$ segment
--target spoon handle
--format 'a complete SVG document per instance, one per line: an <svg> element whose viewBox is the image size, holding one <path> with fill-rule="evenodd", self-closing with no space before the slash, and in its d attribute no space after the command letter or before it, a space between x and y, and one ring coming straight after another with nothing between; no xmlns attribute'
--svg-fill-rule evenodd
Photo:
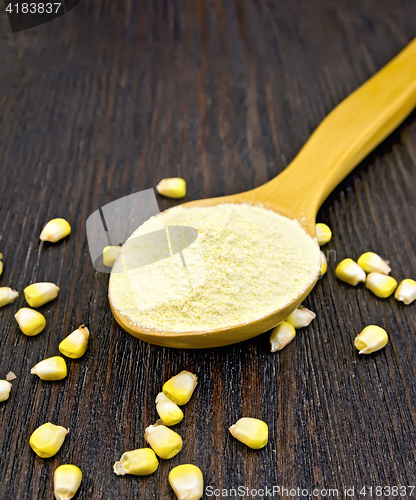
<svg viewBox="0 0 416 500"><path fill-rule="evenodd" d="M288 215L303 221L306 228L311 232L319 208L330 193L353 169L366 156L402 122L416 106L416 38L403 51L371 78L337 106L321 123L292 162L279 176L260 187L248 192L249 198L260 200L280 208ZM290 210L283 210L287 206Z"/></svg>

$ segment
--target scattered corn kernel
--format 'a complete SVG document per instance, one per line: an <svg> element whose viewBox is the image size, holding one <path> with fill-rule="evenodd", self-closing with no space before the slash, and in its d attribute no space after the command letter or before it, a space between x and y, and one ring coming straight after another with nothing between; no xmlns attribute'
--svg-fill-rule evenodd
<svg viewBox="0 0 416 500"><path fill-rule="evenodd" d="M119 461L115 462L113 467L114 471L117 475L122 475L129 474L141 476L153 474L157 470L159 463L154 451L150 448L143 448L123 453Z"/></svg>
<svg viewBox="0 0 416 500"><path fill-rule="evenodd" d="M63 427L54 425L54 424L48 422L37 428L32 434L29 441L30 446L37 455L42 458L48 458L54 456L60 449L69 431Z"/></svg>
<svg viewBox="0 0 416 500"><path fill-rule="evenodd" d="M7 373L6 377L6 381L11 381L16 379L17 378L15 374L11 371Z"/></svg>
<svg viewBox="0 0 416 500"><path fill-rule="evenodd" d="M103 251L103 264L107 267L113 267L114 264L120 252L121 248L120 246L106 246Z"/></svg>
<svg viewBox="0 0 416 500"><path fill-rule="evenodd" d="M26 300L31 307L39 307L56 298L59 291L59 287L52 283L46 282L41 282L30 285L24 289L24 292Z"/></svg>
<svg viewBox="0 0 416 500"><path fill-rule="evenodd" d="M30 336L34 336L40 333L44 329L46 325L46 321L43 315L37 311L29 308L21 308L14 316L19 325L20 328L25 335Z"/></svg>
<svg viewBox="0 0 416 500"><path fill-rule="evenodd" d="M176 495L178 500L199 500L203 495L203 488L204 484L202 472L197 466L190 464L183 464L173 468L169 474L169 482Z"/></svg>
<svg viewBox="0 0 416 500"><path fill-rule="evenodd" d="M13 302L18 296L19 295L17 291L15 291L8 287L0 287L0 307L13 303Z"/></svg>
<svg viewBox="0 0 416 500"><path fill-rule="evenodd" d="M82 471L75 465L66 464L60 466L55 470L54 475L54 493L56 500L69 500L73 498L78 490L80 486L82 479Z"/></svg>
<svg viewBox="0 0 416 500"><path fill-rule="evenodd" d="M321 251L321 266L320 277L324 276L326 274L327 270L327 259L324 252Z"/></svg>
<svg viewBox="0 0 416 500"><path fill-rule="evenodd" d="M70 358L76 359L82 357L85 353L88 345L89 337L89 330L85 325L81 325L77 330L75 330L68 336L59 344L59 351L64 355Z"/></svg>
<svg viewBox="0 0 416 500"><path fill-rule="evenodd" d="M67 373L67 366L65 361L63 357L57 356L53 356L55 357L48 358L38 363L31 369L31 373L39 376L42 380L49 381L54 381L61 380L66 377Z"/></svg>
<svg viewBox="0 0 416 500"><path fill-rule="evenodd" d="M296 329L301 328L308 326L311 322L317 315L312 311L303 306L300 306L284 320L291 325Z"/></svg>
<svg viewBox="0 0 416 500"><path fill-rule="evenodd" d="M322 246L329 242L331 240L332 234L331 230L327 225L322 223L318 223L317 225L316 223L316 235L319 245Z"/></svg>
<svg viewBox="0 0 416 500"><path fill-rule="evenodd" d="M179 453L182 448L182 439L179 434L178 434L164 425L157 423L150 426L145 429L145 438L151 447L160 458L169 459Z"/></svg>
<svg viewBox="0 0 416 500"><path fill-rule="evenodd" d="M2 275L4 266L2 261L0 259L0 276ZM1 253L0 255L2 255Z"/></svg>
<svg viewBox="0 0 416 500"><path fill-rule="evenodd" d="M399 285L397 289L394 296L396 300L401 301L405 304L408 305L413 302L416 298L416 281L409 279L404 279Z"/></svg>
<svg viewBox="0 0 416 500"><path fill-rule="evenodd" d="M157 412L161 419L164 425L169 426L173 426L180 422L183 418L183 413L179 406L168 398L161 391L156 398L156 408Z"/></svg>
<svg viewBox="0 0 416 500"><path fill-rule="evenodd" d="M268 441L268 427L266 423L261 420L253 418L242 418L229 428L230 433L237 439L251 448L256 449L264 448Z"/></svg>
<svg viewBox="0 0 416 500"><path fill-rule="evenodd" d="M277 326L273 329L270 338L271 352L275 352L281 350L287 345L295 338L296 334L295 328L288 322L284 321Z"/></svg>
<svg viewBox="0 0 416 500"><path fill-rule="evenodd" d="M360 267L367 273L376 272L381 273L387 275L391 272L391 268L389 267L388 262L384 260L376 254L372 252L363 253L359 258L357 262Z"/></svg>
<svg viewBox="0 0 416 500"><path fill-rule="evenodd" d="M383 329L379 327L374 325L370 325L363 329L361 333L356 337L354 343L355 347L359 350L359 354L369 354L377 351L381 349L386 345L388 341L388 337L387 332Z"/></svg>
<svg viewBox="0 0 416 500"><path fill-rule="evenodd" d="M197 384L197 377L193 374L188 371L183 371L178 374L170 379L164 384L162 389L164 394L172 401L179 405L183 405L187 403L190 399L192 395Z"/></svg>
<svg viewBox="0 0 416 500"><path fill-rule="evenodd" d="M395 290L397 286L397 281L393 278L384 274L373 272L367 275L366 283L366 287L371 291L378 297L382 298L386 298L390 296Z"/></svg>
<svg viewBox="0 0 416 500"><path fill-rule="evenodd" d="M2 402L8 399L12 386L12 385L9 381L5 380L0 380L0 402Z"/></svg>
<svg viewBox="0 0 416 500"><path fill-rule="evenodd" d="M337 266L335 272L337 277L341 280L355 287L358 283L366 281L366 275L364 271L356 262L349 258L348 258L341 261Z"/></svg>
<svg viewBox="0 0 416 500"><path fill-rule="evenodd" d="M186 183L184 179L180 178L167 178L160 181L156 188L159 194L171 198L177 199L185 197L186 193Z"/></svg>
<svg viewBox="0 0 416 500"><path fill-rule="evenodd" d="M66 220L61 218L56 218L58 219L53 219L47 223L40 234L40 238L42 241L46 241L54 243L64 238L70 234L71 230L71 226Z"/></svg>

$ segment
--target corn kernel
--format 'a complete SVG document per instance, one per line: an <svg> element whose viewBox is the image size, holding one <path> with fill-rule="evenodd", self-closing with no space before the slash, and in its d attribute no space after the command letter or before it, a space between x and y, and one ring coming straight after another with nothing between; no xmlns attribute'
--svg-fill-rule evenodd
<svg viewBox="0 0 416 500"><path fill-rule="evenodd" d="M169 426L175 425L180 422L183 418L183 413L179 406L168 398L161 391L156 398L156 408L157 412L161 419L164 425Z"/></svg>
<svg viewBox="0 0 416 500"><path fill-rule="evenodd" d="M171 198L177 199L185 197L186 193L186 183L184 179L180 178L168 178L160 181L156 188L159 194Z"/></svg>
<svg viewBox="0 0 416 500"><path fill-rule="evenodd" d="M363 253L359 258L357 262L360 267L367 273L376 272L381 273L387 275L391 272L391 268L389 267L388 262L384 260L376 254L372 252Z"/></svg>
<svg viewBox="0 0 416 500"><path fill-rule="evenodd" d="M347 258L340 262L337 266L335 272L337 277L341 280L355 287L358 283L366 281L366 275L364 271L356 262L349 258Z"/></svg>
<svg viewBox="0 0 416 500"><path fill-rule="evenodd" d="M69 431L63 427L54 425L54 424L48 422L37 428L32 434L29 441L30 446L37 455L42 458L48 458L54 456L60 449Z"/></svg>
<svg viewBox="0 0 416 500"><path fill-rule="evenodd" d="M319 245L322 246L329 242L331 240L332 234L331 230L327 225L322 223L318 223L317 225L316 223L316 235Z"/></svg>
<svg viewBox="0 0 416 500"><path fill-rule="evenodd" d="M0 380L0 402L2 402L8 399L12 386L12 384L8 381L4 380Z"/></svg>
<svg viewBox="0 0 416 500"><path fill-rule="evenodd" d="M46 282L37 283L30 285L24 289L24 292L26 300L31 307L39 307L56 298L59 291L59 287L52 283Z"/></svg>
<svg viewBox="0 0 416 500"><path fill-rule="evenodd" d="M85 353L88 346L89 336L89 330L85 325L81 325L77 330L75 330L68 336L59 344L59 351L64 355L70 358L76 359L82 357Z"/></svg>
<svg viewBox="0 0 416 500"><path fill-rule="evenodd" d="M172 401L179 405L183 405L187 403L190 399L192 395L197 384L197 377L193 374L188 371L183 371L178 374L170 379L164 384L162 389L164 394Z"/></svg>
<svg viewBox="0 0 416 500"><path fill-rule="evenodd" d="M54 493L56 500L69 500L73 498L78 490L81 484L82 478L82 471L75 465L66 464L60 466L55 470L54 475Z"/></svg>
<svg viewBox="0 0 416 500"><path fill-rule="evenodd" d="M377 351L381 349L386 345L388 341L388 337L387 332L383 329L379 327L374 325L370 325L363 329L361 333L356 337L354 343L355 347L359 350L359 354L369 354Z"/></svg>
<svg viewBox="0 0 416 500"><path fill-rule="evenodd" d="M4 266L2 261L0 259L0 276L2 275Z"/></svg>
<svg viewBox="0 0 416 500"><path fill-rule="evenodd" d="M273 329L270 338L271 352L275 352L281 350L287 345L295 338L296 334L295 328L288 322L284 321L277 326Z"/></svg>
<svg viewBox="0 0 416 500"><path fill-rule="evenodd" d="M46 321L43 315L37 311L29 308L21 308L14 316L19 325L20 328L25 335L30 336L34 336L40 333L44 329L46 325Z"/></svg>
<svg viewBox="0 0 416 500"><path fill-rule="evenodd" d="M67 373L67 366L65 361L63 357L57 356L53 356L55 357L48 358L38 363L31 369L31 373L39 376L42 380L49 381L54 381L61 380L66 377Z"/></svg>
<svg viewBox="0 0 416 500"><path fill-rule="evenodd" d="M324 252L321 251L321 264L320 277L324 276L326 274L327 270L327 259Z"/></svg>
<svg viewBox="0 0 416 500"><path fill-rule="evenodd" d="M8 287L0 287L0 307L13 303L14 301L18 296L19 295L17 291L15 291Z"/></svg>
<svg viewBox="0 0 416 500"><path fill-rule="evenodd" d="M366 287L371 291L378 297L382 298L386 298L390 296L395 290L397 286L397 281L393 278L384 274L373 272L367 275L366 283Z"/></svg>
<svg viewBox="0 0 416 500"><path fill-rule="evenodd" d="M15 374L11 371L7 373L6 377L6 381L11 381L16 379L17 378Z"/></svg>
<svg viewBox="0 0 416 500"><path fill-rule="evenodd" d="M114 264L120 252L121 248L120 246L106 246L103 251L103 264L107 267L112 267Z"/></svg>
<svg viewBox="0 0 416 500"><path fill-rule="evenodd" d="M268 441L268 427L266 423L261 420L253 418L242 418L229 428L230 433L237 439L248 446L253 449L259 449L264 447Z"/></svg>
<svg viewBox="0 0 416 500"><path fill-rule="evenodd" d="M404 279L399 285L397 289L394 296L396 300L401 301L405 304L408 305L413 302L416 298L416 281L409 279Z"/></svg>
<svg viewBox="0 0 416 500"><path fill-rule="evenodd" d="M150 426L145 429L145 438L151 447L160 458L167 459L171 458L178 454L182 448L182 438L175 432L167 427L156 422L156 424Z"/></svg>
<svg viewBox="0 0 416 500"><path fill-rule="evenodd" d="M119 461L115 462L113 467L114 471L117 475L122 475L129 474L141 476L153 474L157 470L159 463L154 451L150 448L143 448L123 453Z"/></svg>
<svg viewBox="0 0 416 500"><path fill-rule="evenodd" d="M199 500L203 495L203 490L204 484L202 472L197 466L190 464L183 464L173 468L169 474L169 482L176 495L178 500Z"/></svg>
<svg viewBox="0 0 416 500"><path fill-rule="evenodd" d="M308 326L317 315L312 311L303 306L300 306L284 320L291 325L296 329L302 328Z"/></svg>
<svg viewBox="0 0 416 500"><path fill-rule="evenodd" d="M61 218L56 218L58 219L53 219L47 223L40 234L40 238L42 241L46 241L54 243L64 238L70 234L71 230L71 226L66 220Z"/></svg>

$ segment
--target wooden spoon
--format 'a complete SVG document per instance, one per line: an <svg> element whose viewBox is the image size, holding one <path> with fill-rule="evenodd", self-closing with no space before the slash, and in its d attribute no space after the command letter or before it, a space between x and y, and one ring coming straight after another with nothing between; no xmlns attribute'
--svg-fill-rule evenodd
<svg viewBox="0 0 416 500"><path fill-rule="evenodd" d="M404 120L416 105L416 38L400 54L332 111L318 127L293 161L280 175L258 188L236 195L194 201L183 204L186 208L212 206L225 203L248 203L263 206L289 218L298 220L308 233L314 237L317 211L328 195L348 173ZM253 322L207 332L169 332L151 331L137 326L124 318L113 306L109 297L112 311L118 323L132 335L147 342L164 346L187 348L204 348L226 345L245 340L265 332L277 325L299 306L313 288L317 280L317 275L304 292L285 307Z"/></svg>

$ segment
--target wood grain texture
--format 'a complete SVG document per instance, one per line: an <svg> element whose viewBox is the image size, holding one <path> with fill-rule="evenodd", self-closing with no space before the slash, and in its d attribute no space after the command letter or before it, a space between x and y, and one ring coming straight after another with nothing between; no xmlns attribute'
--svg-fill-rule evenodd
<svg viewBox="0 0 416 500"><path fill-rule="evenodd" d="M50 280L62 287L57 300L42 307L48 327L35 338L24 337L12 316L24 303L23 293L13 305L0 309L1 345L0 378L12 369L17 375L9 401L0 404L0 499L51 499L54 468L63 463L76 463L85 474L77 499L175 498L166 480L171 467L188 461L201 467L207 484L221 488L283 485L287 487L330 488L416 484L416 307L374 297L364 287L352 288L335 280L335 260L330 259L327 277L320 281L305 304L317 313L317 319L280 353L269 353L268 333L236 346L198 351L170 349L144 344L122 331L113 318L107 300L108 276L94 271L87 248L85 219L101 206L120 197L155 186L162 177L178 175L189 180L187 200L237 193L261 185L284 169L322 119L349 94L400 51L416 35L416 2L377 0L327 2L323 0L139 1L83 2L62 18L25 32L12 34L4 10L0 14L0 245L5 267L0 284L20 290L34 281ZM389 259L395 278L416 277L416 199L416 116L415 112L335 190L320 211L319 220L332 226L334 236L326 250L335 250L337 260L372 250ZM177 429L184 439L183 451L148 478L116 477L111 467L124 451L144 445L143 430L156 419L154 400L165 380L184 368L199 376L199 385ZM90 346L83 359L68 362L69 377L58 383L45 383L30 375L30 368L43 358L57 354L60 339L84 322L91 330ZM262 418L270 425L270 443L261 451L249 450L230 436L226 428L243 415ZM47 421L71 428L60 453L44 461L32 452L27 441L35 428ZM382 352L360 358L353 346L354 335L370 322L386 328L391 340ZM46 220L58 216L66 217L74 228L70 237L58 245L44 244L37 238ZM159 197L161 210L177 203Z"/></svg>

